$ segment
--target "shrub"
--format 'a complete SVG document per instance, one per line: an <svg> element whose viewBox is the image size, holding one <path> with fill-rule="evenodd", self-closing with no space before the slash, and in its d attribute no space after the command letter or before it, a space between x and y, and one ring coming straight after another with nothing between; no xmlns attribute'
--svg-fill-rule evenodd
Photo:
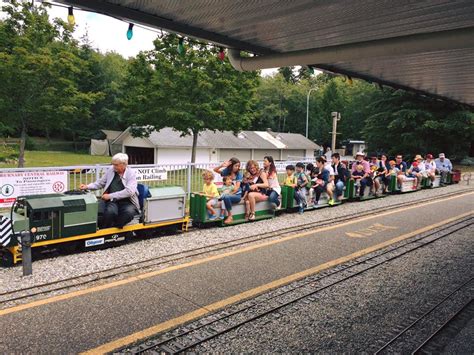
<svg viewBox="0 0 474 355"><path fill-rule="evenodd" d="M29 151L37 150L37 145L36 143L30 136L26 136L25 149L26 150L31 150Z"/></svg>
<svg viewBox="0 0 474 355"><path fill-rule="evenodd" d="M19 155L18 147L14 145L0 145L0 162L7 162L13 160L17 160Z"/></svg>

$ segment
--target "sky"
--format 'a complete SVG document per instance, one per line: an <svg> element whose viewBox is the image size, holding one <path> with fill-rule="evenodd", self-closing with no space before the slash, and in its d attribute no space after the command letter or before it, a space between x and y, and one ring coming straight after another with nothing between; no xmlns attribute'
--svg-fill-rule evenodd
<svg viewBox="0 0 474 355"><path fill-rule="evenodd" d="M153 49L153 42L160 30L149 29L135 25L133 29L133 36L131 40L127 39L126 34L128 27L128 23L116 19L108 16L90 12L82 11L75 9L74 12L76 27L74 37L79 39L87 33L93 48L97 49L104 53L108 51L114 51L125 57L132 57L136 55L142 50L148 50ZM51 18L59 17L67 21L68 10L65 7L53 6L48 11ZM276 72L276 69L267 69L262 71L262 75L271 75Z"/></svg>

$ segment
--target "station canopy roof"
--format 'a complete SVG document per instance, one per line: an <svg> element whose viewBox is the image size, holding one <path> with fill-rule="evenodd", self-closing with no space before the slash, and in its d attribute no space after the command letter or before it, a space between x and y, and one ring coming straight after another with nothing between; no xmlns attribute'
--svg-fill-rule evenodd
<svg viewBox="0 0 474 355"><path fill-rule="evenodd" d="M60 0L59 2L86 10L102 13L130 22L157 28L210 42L232 49L228 53L232 64L239 70L252 70L283 66L308 65L324 70L424 94L474 107L474 0L242 0L162 0L158 1L140 0ZM254 57L246 58L240 57L240 51L252 52Z"/></svg>

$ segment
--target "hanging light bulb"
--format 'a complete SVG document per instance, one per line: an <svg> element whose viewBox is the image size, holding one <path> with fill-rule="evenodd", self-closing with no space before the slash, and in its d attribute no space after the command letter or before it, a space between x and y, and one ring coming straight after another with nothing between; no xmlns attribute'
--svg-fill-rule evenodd
<svg viewBox="0 0 474 355"><path fill-rule="evenodd" d="M184 45L184 38L180 38L178 44L178 52L180 55L184 54L185 50Z"/></svg>
<svg viewBox="0 0 474 355"><path fill-rule="evenodd" d="M225 52L223 48L221 47L220 46L219 51L218 57L222 62L225 58Z"/></svg>
<svg viewBox="0 0 474 355"><path fill-rule="evenodd" d="M132 39L133 35L133 28L134 24L132 23L130 23L127 31L127 39L130 40Z"/></svg>
<svg viewBox="0 0 474 355"><path fill-rule="evenodd" d="M69 7L68 10L68 14L67 18L68 22L71 26L74 26L75 24L75 18L73 12L73 7Z"/></svg>

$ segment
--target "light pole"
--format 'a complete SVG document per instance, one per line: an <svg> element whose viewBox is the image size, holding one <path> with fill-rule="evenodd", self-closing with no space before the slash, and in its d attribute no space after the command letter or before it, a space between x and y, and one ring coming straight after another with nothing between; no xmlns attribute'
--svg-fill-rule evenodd
<svg viewBox="0 0 474 355"><path fill-rule="evenodd" d="M318 89L316 88L312 88L308 91L307 98L307 107L306 124L306 138L308 138L308 133L309 115L309 102L310 94L312 91Z"/></svg>

